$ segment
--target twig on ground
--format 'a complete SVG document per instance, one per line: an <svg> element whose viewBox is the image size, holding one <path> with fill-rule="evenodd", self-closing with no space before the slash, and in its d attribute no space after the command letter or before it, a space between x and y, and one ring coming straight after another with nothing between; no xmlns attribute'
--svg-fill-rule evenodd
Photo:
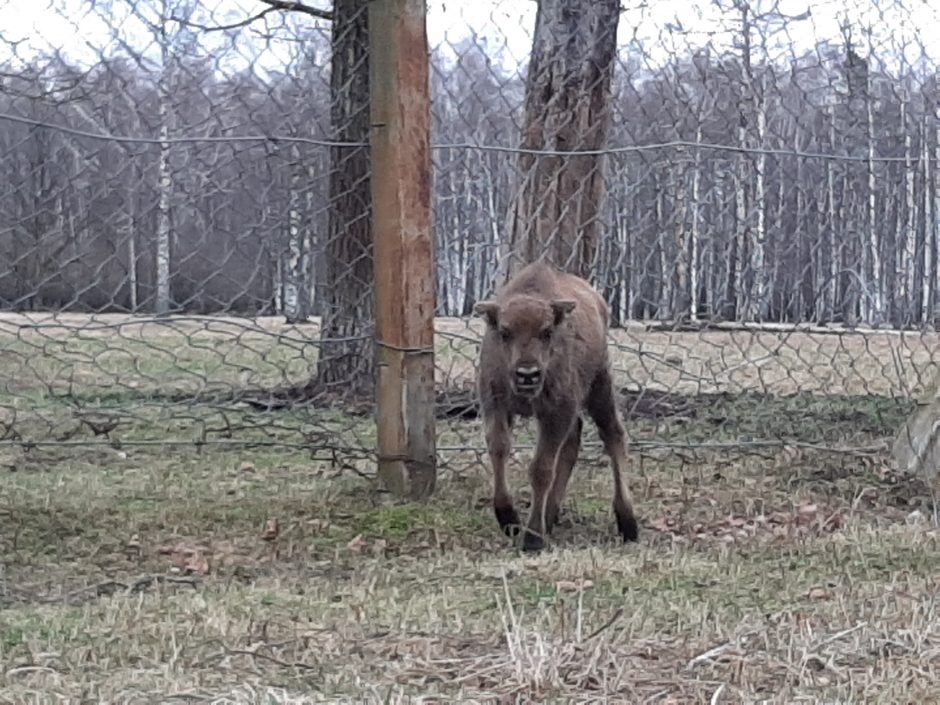
<svg viewBox="0 0 940 705"><path fill-rule="evenodd" d="M850 634L868 625L867 621L863 621L854 626L836 633L824 639L815 645L812 649L814 651L833 642L837 641Z"/></svg>
<svg viewBox="0 0 940 705"><path fill-rule="evenodd" d="M720 696L724 690L727 684L723 683L715 690L710 700L710 705L717 705Z"/></svg>
<svg viewBox="0 0 940 705"><path fill-rule="evenodd" d="M259 645L255 650L239 649L234 649L222 643L224 651L216 656L233 655L243 655L267 661L286 668L296 668L304 670L317 670L317 666L304 662L296 661L288 662L263 653L257 650L268 645L264 644Z"/></svg>
<svg viewBox="0 0 940 705"><path fill-rule="evenodd" d="M59 674L58 670L54 668L46 666L29 665L25 666L16 667L6 671L6 676L9 677L21 674L41 672Z"/></svg>
<svg viewBox="0 0 940 705"><path fill-rule="evenodd" d="M695 657L688 662L687 668L693 668L697 665L706 661L708 661L721 654L730 648L733 647L734 643L729 641L713 648Z"/></svg>
<svg viewBox="0 0 940 705"><path fill-rule="evenodd" d="M619 607L610 618L601 626L584 639L584 641L590 641L612 626L623 615L624 609Z"/></svg>
<svg viewBox="0 0 940 705"><path fill-rule="evenodd" d="M137 579L127 587L128 591L133 592L137 592L146 588L156 582L157 583L188 585L194 589L198 589L200 583L199 579L193 576L181 577L162 575L147 575Z"/></svg>

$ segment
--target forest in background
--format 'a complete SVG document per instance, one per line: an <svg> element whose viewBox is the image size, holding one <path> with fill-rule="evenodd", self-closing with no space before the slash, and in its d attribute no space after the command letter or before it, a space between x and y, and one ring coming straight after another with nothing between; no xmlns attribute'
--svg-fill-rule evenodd
<svg viewBox="0 0 940 705"><path fill-rule="evenodd" d="M902 327L936 323L938 180L940 164L940 94L933 64L908 65L849 25L804 54L771 61L757 41L781 27L733 3L742 34L735 50L691 49L663 65L651 65L638 43L619 47L612 71L609 125L603 171L605 193L597 208L597 243L585 267L612 306L615 322L633 319L872 323ZM118 48L89 69L54 54L0 67L0 163L9 177L0 193L0 308L19 311L49 310L306 316L321 314L337 294L337 280L357 276L355 240L343 241L370 209L354 200L364 180L333 154L342 87L337 88L330 38L318 29L304 34L284 72L228 71L198 43L199 30L181 23L173 34L162 32L159 70ZM524 138L527 68L506 69L484 42L470 36L444 51L432 49L433 198L439 314L463 316L496 285L520 161L512 150ZM367 120L367 114L346 104L348 120ZM146 139L100 139L102 133Z"/></svg>

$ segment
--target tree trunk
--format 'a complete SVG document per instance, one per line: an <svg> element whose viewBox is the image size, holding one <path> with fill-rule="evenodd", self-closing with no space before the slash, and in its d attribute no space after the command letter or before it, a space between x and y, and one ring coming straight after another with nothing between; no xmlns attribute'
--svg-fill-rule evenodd
<svg viewBox="0 0 940 705"><path fill-rule="evenodd" d="M867 231L867 271L866 278L870 276L869 284L870 288L869 322L873 324L883 323L884 313L883 278L878 235L876 225L876 209L875 144L872 86L871 76L869 72L866 93L867 160L866 164L867 178L867 215L866 219Z"/></svg>
<svg viewBox="0 0 940 705"><path fill-rule="evenodd" d="M616 57L616 38L620 7L619 0L539 0L531 58L528 70L521 147L527 150L552 150L556 152L602 149L606 143L609 121L610 86ZM560 267L585 276L589 275L599 239L601 204L604 193L604 159L602 155L565 156L519 153L517 164L518 181L510 208L509 225L502 266L509 276L534 259L547 259Z"/></svg>
<svg viewBox="0 0 940 705"><path fill-rule="evenodd" d="M835 202L835 177L833 160L829 160L826 165L827 177L827 216L825 220L829 247L829 265L827 295L828 302L827 313L827 321L834 321L840 306L839 290L841 250L836 228L837 208ZM829 148L835 151L835 115L834 106L830 106L829 115L830 121L829 125L830 131Z"/></svg>
<svg viewBox="0 0 940 705"><path fill-rule="evenodd" d="M320 354L317 367L316 385L318 390L357 395L372 394L374 376L373 337L374 321L370 170L368 146L332 146L329 187L330 206L327 239L324 247L325 271L322 293L323 304ZM357 0L334 0L332 21L331 118L332 139L339 142L369 143L368 5Z"/></svg>
<svg viewBox="0 0 940 705"><path fill-rule="evenodd" d="M689 316L692 321L698 320L699 312L699 285L700 257L700 217L701 149L696 148L693 165L691 204L690 261L690 287ZM697 127L696 138L697 144L702 142L703 132L701 121Z"/></svg>
<svg viewBox="0 0 940 705"><path fill-rule="evenodd" d="M747 156L743 153L737 157L737 164L735 190L735 231L733 263L734 270L729 278L731 285L728 298L732 308L734 318L743 320L746 316L748 294L750 289L748 285L747 256L747 244L749 237L747 206L748 181L747 174ZM748 145L746 126L743 119L738 131L738 143L743 149L747 149Z"/></svg>
<svg viewBox="0 0 940 705"><path fill-rule="evenodd" d="M307 322L309 311L309 293L307 283L307 272L309 243L301 209L301 175L300 156L298 150L292 148L290 163L287 167L290 171L288 201L287 236L287 248L284 269L284 307L285 319L288 324L299 324Z"/></svg>
<svg viewBox="0 0 940 705"><path fill-rule="evenodd" d="M132 313L138 313L138 298L137 253L136 238L137 216L136 198L134 190L139 182L139 177L135 161L131 160L130 170L131 176L128 181L126 190L127 230L128 284L129 308Z"/></svg>
<svg viewBox="0 0 940 705"><path fill-rule="evenodd" d="M684 320L691 317L690 303L695 294L690 289L690 250L687 226L688 202L686 191L687 173L687 157L681 149L676 157L676 166L672 176L675 187L675 195L674 238L676 250L675 265L675 288L672 302L673 312L672 316L674 320Z"/></svg>
<svg viewBox="0 0 940 705"><path fill-rule="evenodd" d="M156 287L155 314L162 315L169 313L171 303L170 278L170 239L171 235L170 210L171 193L173 184L169 155L170 145L168 141L170 113L169 104L169 88L166 84L168 71L166 64L168 57L165 32L161 49L163 64L159 89L159 132L161 140L159 144L158 177L158 201L156 239Z"/></svg>
<svg viewBox="0 0 940 705"><path fill-rule="evenodd" d="M747 299L751 310L744 315L758 321L764 321L768 318L769 296L769 273L767 269L765 252L766 248L766 153L763 151L766 131L766 105L764 91L764 82L762 77L760 95L753 98L756 110L757 146L760 151L756 154L754 205L756 213L756 224L750 244L749 268L753 279Z"/></svg>
<svg viewBox="0 0 940 705"><path fill-rule="evenodd" d="M896 281L900 284L896 293L897 308L901 309L898 323L902 325L909 325L914 319L915 276L916 222L914 165L912 159L912 137L908 117L908 96L906 92L901 96L901 128L904 134L905 210L902 245L898 250L898 265L896 269Z"/></svg>
<svg viewBox="0 0 940 705"><path fill-rule="evenodd" d="M924 240L922 257L924 262L920 268L920 278L918 282L918 292L920 300L920 322L925 325L931 321L932 279L930 272L933 267L933 222L934 218L933 201L930 196L930 135L927 119L925 115L921 138L923 177L924 181L922 194L923 200L921 206L924 217ZM915 297L910 306L916 307L918 303Z"/></svg>
<svg viewBox="0 0 940 705"><path fill-rule="evenodd" d="M656 317L660 319L668 319L671 313L670 305L672 293L673 270L668 254L668 229L666 225L665 208L665 202L673 181L672 177L667 173L664 177L664 187L658 191L655 210L656 214L655 220L657 232L656 244L658 257L658 276L659 288L656 300Z"/></svg>
<svg viewBox="0 0 940 705"><path fill-rule="evenodd" d="M934 113L935 136L933 168L929 170L928 183L924 189L932 189L933 198L932 217L928 222L925 231L925 251L930 253L929 258L930 262L925 274L930 283L928 322L932 326L936 325L937 292L940 287L937 277L940 273L940 267L938 261L940 257L940 246L938 246L938 236L937 219L940 215L940 184L937 179L940 168L940 99L935 98Z"/></svg>

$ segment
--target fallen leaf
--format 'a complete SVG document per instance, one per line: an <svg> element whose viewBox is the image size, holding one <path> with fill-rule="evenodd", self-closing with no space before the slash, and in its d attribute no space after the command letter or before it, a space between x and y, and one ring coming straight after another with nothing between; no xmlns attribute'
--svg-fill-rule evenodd
<svg viewBox="0 0 940 705"><path fill-rule="evenodd" d="M832 592L826 588L821 586L812 587L808 592L808 598L816 600L828 600L833 597Z"/></svg>
<svg viewBox="0 0 940 705"><path fill-rule="evenodd" d="M366 542L360 533L352 539L347 543L347 549L353 552L361 552L362 549Z"/></svg>
<svg viewBox="0 0 940 705"><path fill-rule="evenodd" d="M279 535L279 524L277 518L269 518L266 522L261 538L265 541L271 542L277 539Z"/></svg>
<svg viewBox="0 0 940 705"><path fill-rule="evenodd" d="M248 461L242 463L240 467L240 471L246 473L252 473L256 471L255 465Z"/></svg>

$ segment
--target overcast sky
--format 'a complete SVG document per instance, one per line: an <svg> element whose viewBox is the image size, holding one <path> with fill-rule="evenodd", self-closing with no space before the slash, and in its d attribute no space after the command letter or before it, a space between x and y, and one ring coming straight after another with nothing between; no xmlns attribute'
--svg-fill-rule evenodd
<svg viewBox="0 0 940 705"><path fill-rule="evenodd" d="M102 49L124 42L136 48L155 47L145 25L134 19L137 14L152 18L161 0L0 0L0 57L14 53L23 59L35 52L58 49L70 59L93 64L102 54ZM810 18L789 22L774 32L767 48L772 57L785 58L812 48L820 38L838 39L840 17L846 16L860 28L871 25L879 55L936 66L940 57L940 0L751 0L751 5L761 11L774 7L786 16L804 16L810 8ZM620 22L618 41L624 47L635 39L641 42L648 60L658 63L677 53L685 54L690 48L709 44L718 49L731 49L736 17L730 0L623 0L625 9ZM534 0L430 0L428 30L431 47L452 45L472 34L509 68L526 57L529 51L536 7ZM236 67L260 59L262 65L272 65L288 57L292 43L271 43L258 38L258 33L242 30L235 46L224 34L211 35L213 55L225 57L226 65ZM235 21L265 8L258 0L201 0L199 21L208 25ZM291 22L328 26L304 16L295 15ZM865 38L857 31L861 54L866 54ZM309 0L310 5L328 7L328 0ZM166 0L172 5L182 0Z"/></svg>

